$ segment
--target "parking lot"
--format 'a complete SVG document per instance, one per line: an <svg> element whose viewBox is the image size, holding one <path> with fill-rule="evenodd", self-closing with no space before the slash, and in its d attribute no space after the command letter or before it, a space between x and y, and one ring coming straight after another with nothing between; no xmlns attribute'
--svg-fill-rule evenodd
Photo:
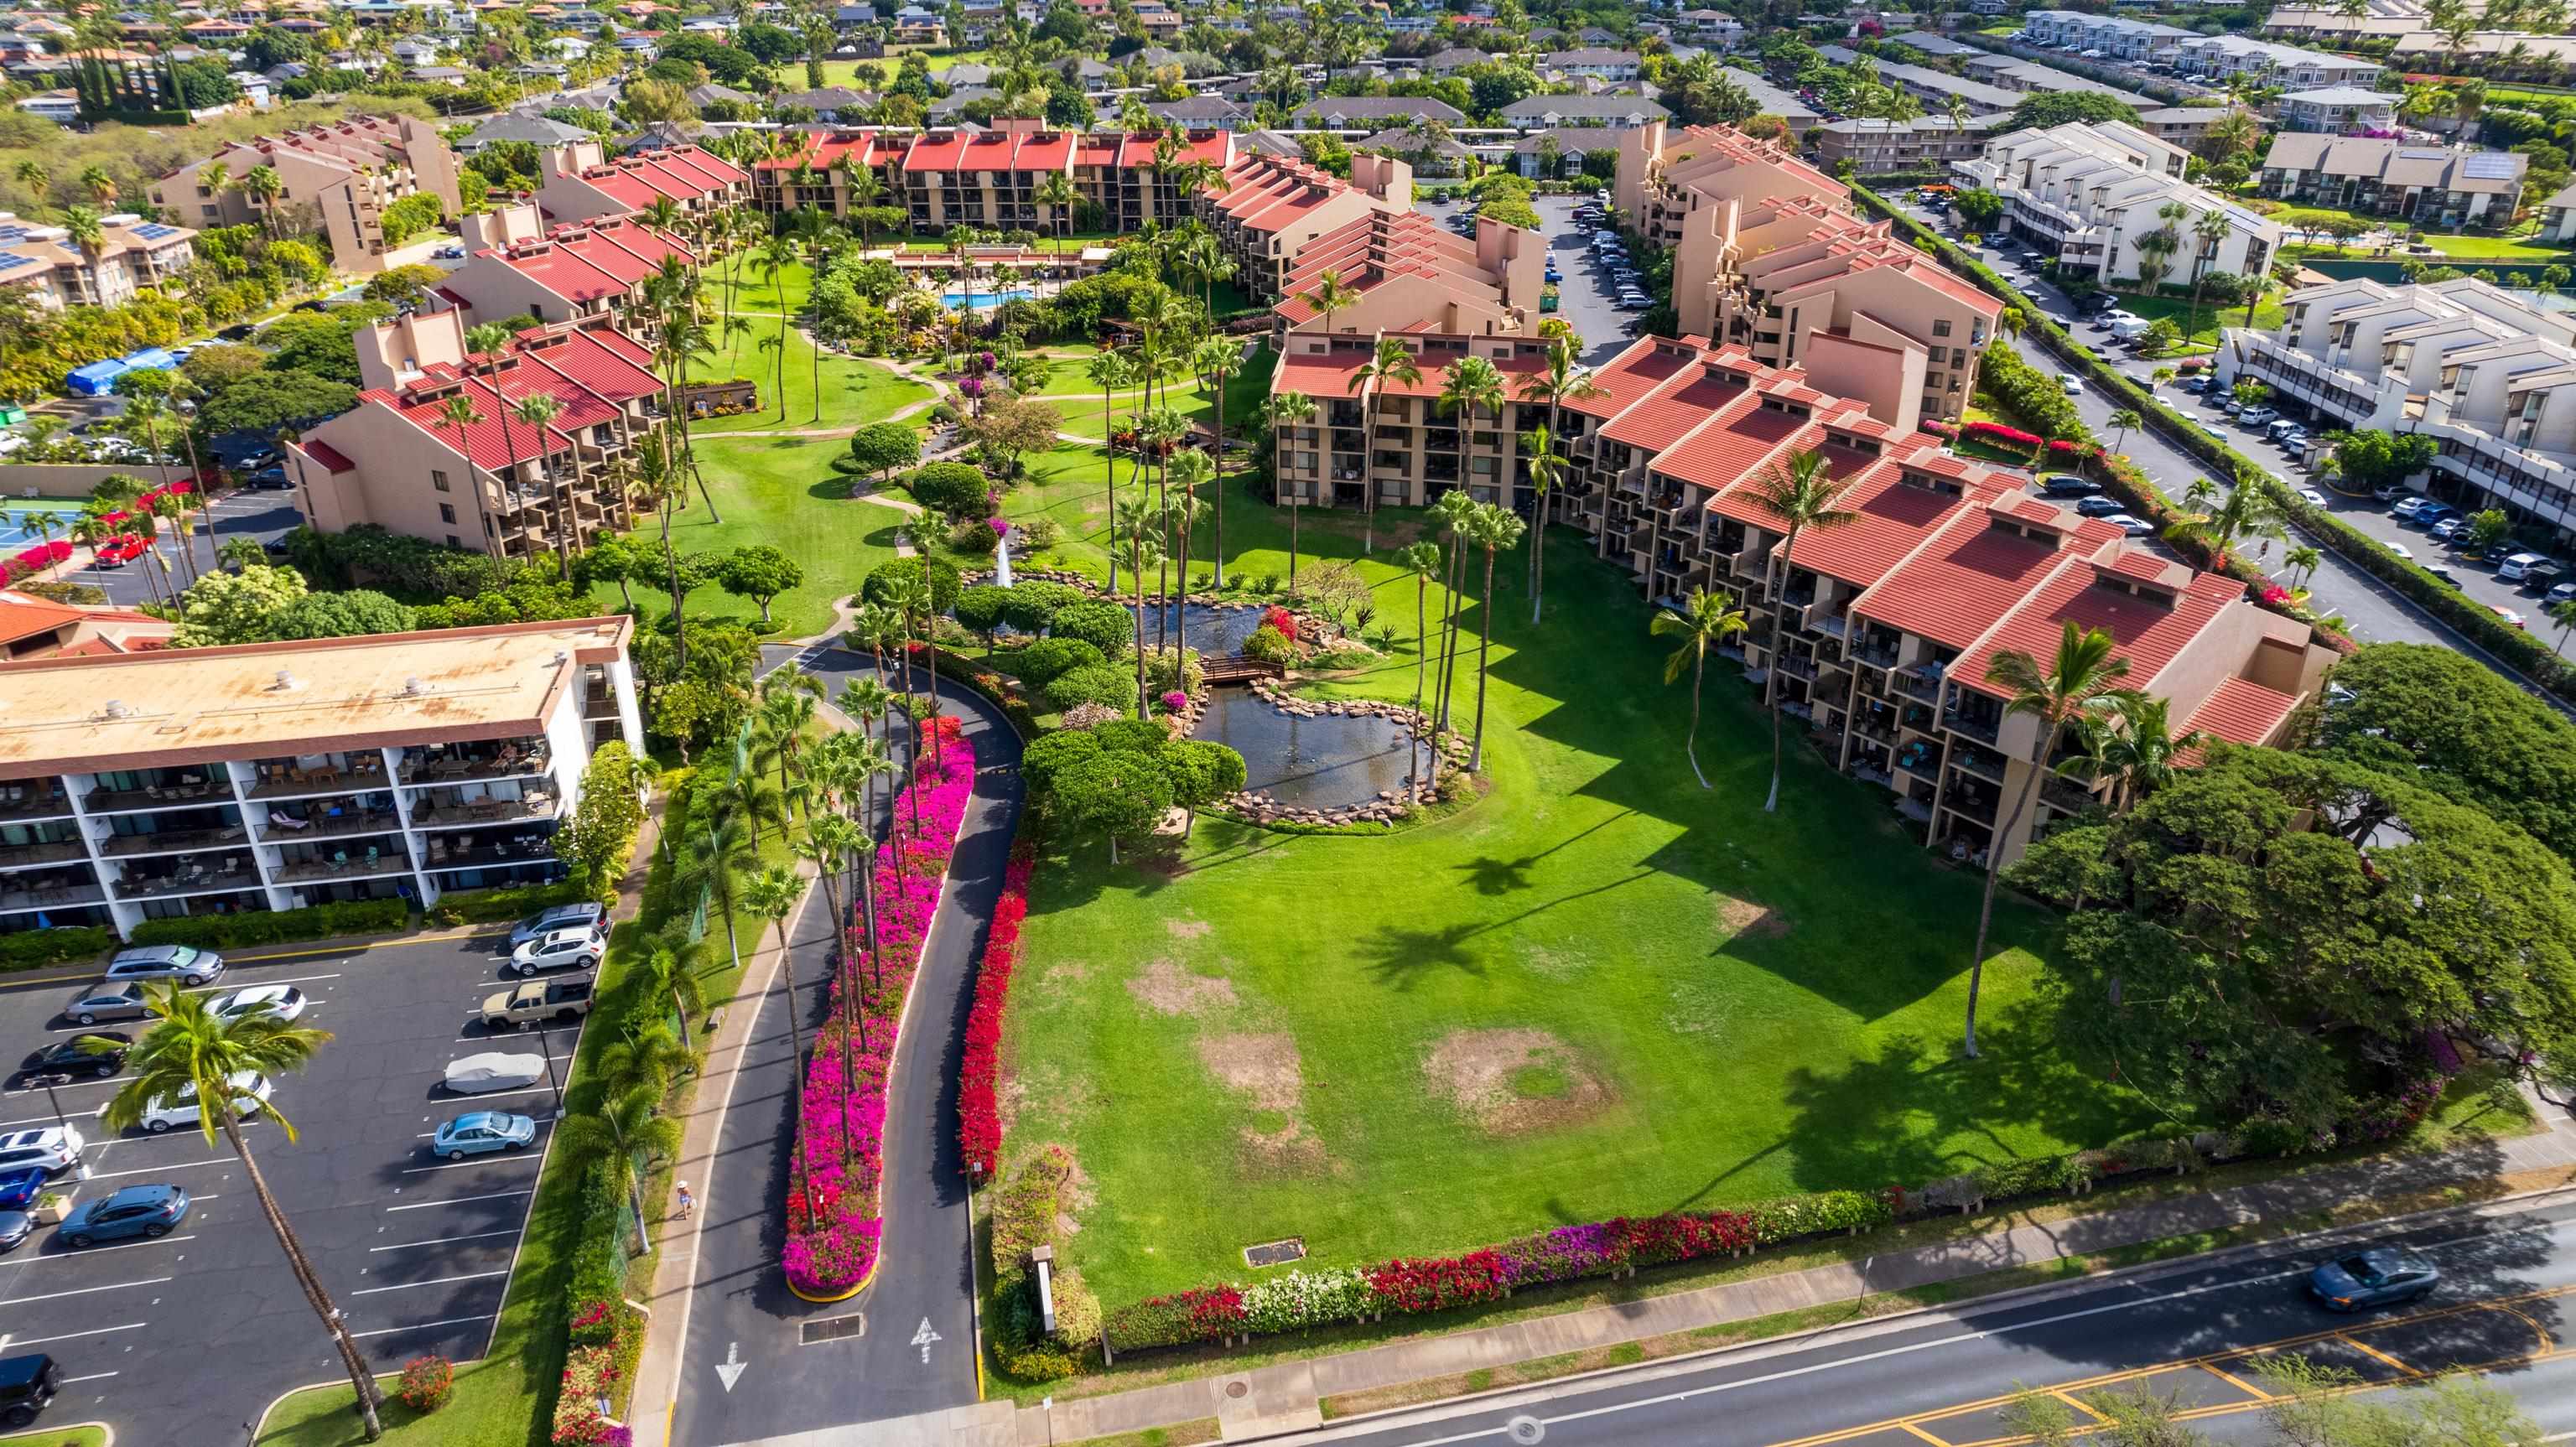
<svg viewBox="0 0 2576 1447"><path fill-rule="evenodd" d="M1584 341L1583 362L1596 366L1618 355L1633 338L1642 312L1622 311L1615 303L1617 288L1608 269L1595 261L1591 243L1592 230L1572 219L1579 198L1568 196L1542 196L1532 202L1542 220L1546 243L1560 269L1558 317L1564 318ZM1422 203L1416 209L1447 226L1449 218L1466 209L1465 203Z"/></svg>
<svg viewBox="0 0 2576 1447"><path fill-rule="evenodd" d="M247 1131L262 1172L362 1348L381 1370L428 1352L463 1361L484 1354L532 1199L555 1107L551 1086L472 1097L451 1097L440 1082L449 1061L491 1049L551 1053L559 1081L578 1041L575 1024L489 1036L474 1017L483 998L506 987L498 936L291 955L233 966L210 990L291 983L311 999L301 1022L333 1033L306 1071L277 1081L273 1102L300 1132L295 1144L264 1118ZM339 1359L296 1284L233 1154L190 1128L109 1137L94 1117L126 1077L55 1086L63 1115L91 1141L81 1169L54 1183L84 1201L131 1184L177 1184L192 1194L192 1211L170 1236L72 1251L46 1226L0 1262L0 1318L9 1355L38 1349L56 1356L68 1383L48 1421L107 1420L125 1440L153 1443L228 1440L282 1391L343 1376ZM0 990L0 1046L9 1062L81 1031L58 1013L79 986L68 982ZM429 1137L453 1115L488 1107L537 1119L536 1149L443 1162L429 1156ZM0 1125L20 1130L55 1123L47 1091L12 1078ZM94 1027L136 1034L132 1021Z"/></svg>
<svg viewBox="0 0 2576 1447"><path fill-rule="evenodd" d="M247 537L265 546L283 537L302 522L290 490L241 489L218 498L209 505L213 520L211 529L201 527L187 545L193 548L197 572L218 570L216 548L236 537ZM99 586L112 603L130 606L153 600L153 586L145 575L148 559L115 567L85 565L62 576L65 581ZM175 528L165 525L160 536L160 550L169 558L173 582L184 588L190 572L178 553L183 543Z"/></svg>

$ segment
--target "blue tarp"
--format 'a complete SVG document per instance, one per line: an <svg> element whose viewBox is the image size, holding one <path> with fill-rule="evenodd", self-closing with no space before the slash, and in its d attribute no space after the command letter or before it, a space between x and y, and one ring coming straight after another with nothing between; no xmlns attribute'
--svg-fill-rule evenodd
<svg viewBox="0 0 2576 1447"><path fill-rule="evenodd" d="M172 370L179 365L178 359L165 350L156 347L139 350L121 359L125 367L130 370Z"/></svg>
<svg viewBox="0 0 2576 1447"><path fill-rule="evenodd" d="M78 395L101 396L112 393L116 379L130 369L121 360L107 360L86 365L70 372L66 380L67 389Z"/></svg>

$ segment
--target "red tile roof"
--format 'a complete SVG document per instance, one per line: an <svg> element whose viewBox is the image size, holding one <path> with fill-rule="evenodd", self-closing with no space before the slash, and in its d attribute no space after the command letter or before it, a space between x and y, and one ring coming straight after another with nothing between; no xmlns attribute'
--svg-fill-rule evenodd
<svg viewBox="0 0 2576 1447"><path fill-rule="evenodd" d="M2010 649L2044 660L2053 658L2066 623L2109 632L2118 644L2117 655L2130 665L2122 686L2146 688L2191 639L2217 615L2224 603L2189 590L2173 596L2170 602L2104 584L2108 570L2081 563L2050 579L2046 586L2011 610L1998 626L1951 673L1964 685L2000 697L2005 691L1990 680L1994 656Z"/></svg>
<svg viewBox="0 0 2576 1447"><path fill-rule="evenodd" d="M1792 450L1802 435L1815 431L1806 418L1762 407L1743 389L1734 389L1740 401L1724 407L1677 441L1664 446L1650 464L1654 472L1714 490L1732 487L1763 468L1773 457Z"/></svg>
<svg viewBox="0 0 2576 1447"><path fill-rule="evenodd" d="M326 442L318 440L307 440L301 443L302 448L313 461L323 466L327 472L335 475L352 471L357 464Z"/></svg>
<svg viewBox="0 0 2576 1447"><path fill-rule="evenodd" d="M1617 357L1593 373L1592 380L1606 395L1569 401L1566 409L1596 418L1613 418L1682 370L1693 365L1700 349L1663 339L1648 337L1639 339Z"/></svg>
<svg viewBox="0 0 2576 1447"><path fill-rule="evenodd" d="M1709 413L1726 406L1747 407L1754 405L1752 392L1725 373L1699 368L1673 377L1602 430L1601 437L1654 453L1662 452L1709 418Z"/></svg>
<svg viewBox="0 0 2576 1447"><path fill-rule="evenodd" d="M2223 681L2189 718L2188 726L2234 743L2256 745L2269 742L2298 701L2288 695L2244 679L2231 677Z"/></svg>
<svg viewBox="0 0 2576 1447"><path fill-rule="evenodd" d="M2026 597L2033 586L2065 557L2058 549L1991 526L1984 508L1966 508L1953 517L1917 552L1856 599L1852 611L1899 631L1915 633L1952 649L1967 649Z"/></svg>

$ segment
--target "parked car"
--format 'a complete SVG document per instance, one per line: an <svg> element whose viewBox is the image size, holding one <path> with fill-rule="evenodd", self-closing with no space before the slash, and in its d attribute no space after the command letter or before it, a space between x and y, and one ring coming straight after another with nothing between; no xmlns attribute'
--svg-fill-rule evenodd
<svg viewBox="0 0 2576 1447"><path fill-rule="evenodd" d="M19 1211L30 1209L46 1189L50 1173L40 1166L28 1166L0 1172L0 1210Z"/></svg>
<svg viewBox="0 0 2576 1447"><path fill-rule="evenodd" d="M85 1141L76 1127L65 1125L21 1130L0 1135L0 1169L35 1167L56 1174L79 1163L85 1147Z"/></svg>
<svg viewBox="0 0 2576 1447"><path fill-rule="evenodd" d="M2065 395L2072 396L2082 395L2084 391L2084 386L2081 380L2070 375L2061 377L2061 386Z"/></svg>
<svg viewBox="0 0 2576 1447"><path fill-rule="evenodd" d="M2100 485L2078 475L2061 473L2041 474L2037 481L2041 495L2054 498L2079 498L2093 496L2101 491Z"/></svg>
<svg viewBox="0 0 2576 1447"><path fill-rule="evenodd" d="M213 1013L230 1018L237 1018L264 1011L274 1014L282 1021L291 1022L299 1018L308 1007L309 999L303 992L290 985L262 985L232 991L215 1000L209 1007Z"/></svg>
<svg viewBox="0 0 2576 1447"><path fill-rule="evenodd" d="M594 927L558 929L513 950L511 968L523 978L545 971L595 968L604 954L606 937L600 928Z"/></svg>
<svg viewBox="0 0 2576 1447"><path fill-rule="evenodd" d="M62 1385L62 1372L51 1355L40 1352L0 1359L0 1421L11 1427L23 1428L32 1424L57 1395Z"/></svg>
<svg viewBox="0 0 2576 1447"><path fill-rule="evenodd" d="M2518 630L2526 630L2525 618L2517 611L2498 605L2488 605L2499 621Z"/></svg>
<svg viewBox="0 0 2576 1447"><path fill-rule="evenodd" d="M2414 557L2410 549L2401 543L2391 541L2383 544L2388 551L2402 560L2413 561Z"/></svg>
<svg viewBox="0 0 2576 1447"><path fill-rule="evenodd" d="M2075 510L2080 516L2100 518L2125 512L2125 504L2111 497L2096 495L2083 498L2075 504Z"/></svg>
<svg viewBox="0 0 2576 1447"><path fill-rule="evenodd" d="M26 1075L86 1075L101 1078L111 1077L121 1069L132 1043L131 1036L114 1032L99 1032L94 1035L77 1036L31 1053L22 1068Z"/></svg>
<svg viewBox="0 0 2576 1447"><path fill-rule="evenodd" d="M2439 1270L2421 1255L2402 1247L2378 1247L2352 1252L2316 1266L2307 1279L2308 1290L2321 1303L2337 1311L2354 1311L2420 1300L2439 1286Z"/></svg>
<svg viewBox="0 0 2576 1447"><path fill-rule="evenodd" d="M2558 583L2549 589L2544 598L2544 604L2550 607L2569 602L2576 602L2576 582Z"/></svg>
<svg viewBox="0 0 2576 1447"><path fill-rule="evenodd" d="M594 901L561 905L539 911L519 921L509 937L509 948L514 949L560 930L587 929L601 925L606 917L606 908Z"/></svg>
<svg viewBox="0 0 2576 1447"><path fill-rule="evenodd" d="M2383 503L2399 503L2411 495L2410 491L2401 484L2390 484L2373 490L2371 494L2374 500Z"/></svg>
<svg viewBox="0 0 2576 1447"><path fill-rule="evenodd" d="M448 260L462 260L466 254L465 249L462 245L448 245L436 249L433 254L435 259Z"/></svg>
<svg viewBox="0 0 2576 1447"><path fill-rule="evenodd" d="M263 468L245 477L245 486L256 489L269 490L290 490L294 484L281 464Z"/></svg>
<svg viewBox="0 0 2576 1447"><path fill-rule="evenodd" d="M2519 582L2527 580L2535 569L2553 561L2542 555L2529 552L2514 552L2504 558L2498 566L2496 576L2500 581Z"/></svg>
<svg viewBox="0 0 2576 1447"><path fill-rule="evenodd" d="M576 1019L590 1011L593 1001L593 980L585 977L543 981L532 981L489 996L482 1005L482 1020L487 1029L522 1027L548 1019Z"/></svg>
<svg viewBox="0 0 2576 1447"><path fill-rule="evenodd" d="M2440 563L2423 564L2423 571L2446 585L2455 589L2463 588L2461 580L2451 568Z"/></svg>
<svg viewBox="0 0 2576 1447"><path fill-rule="evenodd" d="M5 1253L24 1243L32 1233L35 1223L33 1214L26 1211L0 1211L0 1253Z"/></svg>
<svg viewBox="0 0 2576 1447"><path fill-rule="evenodd" d="M2397 521L2406 522L2412 521L2421 510L2435 505L2430 499L2410 495L2398 499L2390 511L2390 516Z"/></svg>
<svg viewBox="0 0 2576 1447"><path fill-rule="evenodd" d="M221 977L225 967L221 957L211 952L183 945L141 947L124 950L112 959L105 973L108 983L175 978L188 985L204 985Z"/></svg>
<svg viewBox="0 0 2576 1447"><path fill-rule="evenodd" d="M1653 306L1652 300L1640 291L1632 290L1624 290L1618 294L1615 304L1618 309L1627 310L1646 310Z"/></svg>
<svg viewBox="0 0 2576 1447"><path fill-rule="evenodd" d="M2261 428L2278 419L2279 415L2276 409L2266 406L2257 406L2244 409L2238 413L2236 419L2239 425L2250 428Z"/></svg>
<svg viewBox="0 0 2576 1447"><path fill-rule="evenodd" d="M166 1184L128 1186L76 1206L64 1219L57 1234L65 1245L79 1249L99 1242L166 1235L184 1220L190 1209L190 1197L182 1187Z"/></svg>
<svg viewBox="0 0 2576 1447"><path fill-rule="evenodd" d="M473 1112L456 1117L440 1126L433 1139L432 1154L450 1160L458 1160L470 1155L522 1150L534 1141L535 1125L529 1116L497 1112Z"/></svg>
<svg viewBox="0 0 2576 1447"><path fill-rule="evenodd" d="M2414 512L2410 521L2420 527L2430 528L2445 520L2460 516L2458 510L2447 504L2429 500Z"/></svg>
<svg viewBox="0 0 2576 1447"><path fill-rule="evenodd" d="M2325 510L2329 505L2329 498L2320 490L2313 487L2302 487L2296 490L2302 500L2314 507Z"/></svg>
<svg viewBox="0 0 2576 1447"><path fill-rule="evenodd" d="M182 1086L175 1097L156 1101L143 1114L141 1123L148 1132L159 1135L179 1126L193 1126L200 1123L201 1111L193 1083ZM237 1116L246 1117L258 1114L273 1093L273 1083L257 1071L240 1071L228 1077L229 1087L238 1093L232 1097L231 1104Z"/></svg>
<svg viewBox="0 0 2576 1447"><path fill-rule="evenodd" d="M128 534L119 534L102 541L93 550L93 564L105 568L123 567L141 555L147 546L139 536Z"/></svg>
<svg viewBox="0 0 2576 1447"><path fill-rule="evenodd" d="M460 1094L476 1094L527 1088L546 1078L546 1065L542 1055L525 1053L484 1052L454 1061L445 1070L443 1079L448 1090Z"/></svg>
<svg viewBox="0 0 2576 1447"><path fill-rule="evenodd" d="M2469 531L2467 521L2458 517L2447 517L2432 525L2427 532L2429 536L2438 541L2450 541L2457 538L2464 538Z"/></svg>
<svg viewBox="0 0 2576 1447"><path fill-rule="evenodd" d="M64 1007L64 1016L79 1025L92 1025L102 1020L143 1019L149 1014L140 984L117 985L100 984L76 996Z"/></svg>
<svg viewBox="0 0 2576 1447"><path fill-rule="evenodd" d="M2138 537L2152 535L2153 529L2151 525L2133 515L2123 512L2108 514L2103 520L2121 529L2127 536Z"/></svg>

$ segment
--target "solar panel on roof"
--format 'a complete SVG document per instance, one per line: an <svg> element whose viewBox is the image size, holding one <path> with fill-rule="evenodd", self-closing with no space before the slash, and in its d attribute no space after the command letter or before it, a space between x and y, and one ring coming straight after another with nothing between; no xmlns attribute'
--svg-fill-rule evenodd
<svg viewBox="0 0 2576 1447"><path fill-rule="evenodd" d="M141 239L155 240L178 234L177 228L156 224L147 224L137 229L137 234Z"/></svg>
<svg viewBox="0 0 2576 1447"><path fill-rule="evenodd" d="M2470 156L2465 163L2465 176L2476 179L2502 180L2512 178L2516 173L2513 155L2505 153L2483 153Z"/></svg>
<svg viewBox="0 0 2576 1447"><path fill-rule="evenodd" d="M0 252L0 270L12 269L25 265L37 264L34 259L10 252Z"/></svg>
<svg viewBox="0 0 2576 1447"><path fill-rule="evenodd" d="M11 242L25 239L29 233L27 228L15 225L0 227L0 242Z"/></svg>
<svg viewBox="0 0 2576 1447"><path fill-rule="evenodd" d="M2442 160L2449 154L2442 149L2402 149L2397 153L2401 158L2412 160Z"/></svg>

